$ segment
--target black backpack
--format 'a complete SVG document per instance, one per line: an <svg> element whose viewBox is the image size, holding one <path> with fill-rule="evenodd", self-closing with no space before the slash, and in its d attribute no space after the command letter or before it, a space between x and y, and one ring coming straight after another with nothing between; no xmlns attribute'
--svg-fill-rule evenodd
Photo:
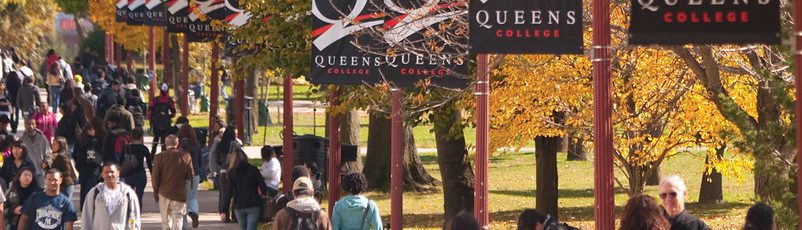
<svg viewBox="0 0 802 230"><path fill-rule="evenodd" d="M145 108L142 98L138 89L131 89L126 92L126 109L132 114L134 119L135 127L143 127L145 122Z"/></svg>
<svg viewBox="0 0 802 230"><path fill-rule="evenodd" d="M320 210L311 213L303 212L299 212L291 208L286 208L287 213L292 221L291 230L317 230L318 228L317 224L317 220L320 214Z"/></svg>
<svg viewBox="0 0 802 230"><path fill-rule="evenodd" d="M160 101L155 101L153 106L151 109L152 113L151 122L151 126L155 128L166 129L171 128L170 105L173 103L172 98L168 98L168 102L164 103L158 102ZM154 99L157 100L159 99Z"/></svg>

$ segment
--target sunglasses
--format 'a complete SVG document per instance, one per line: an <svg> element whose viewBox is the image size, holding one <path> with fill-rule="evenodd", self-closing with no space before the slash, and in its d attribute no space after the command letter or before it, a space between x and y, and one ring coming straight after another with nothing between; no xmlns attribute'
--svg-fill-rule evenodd
<svg viewBox="0 0 802 230"><path fill-rule="evenodd" d="M666 199L667 196L669 196L673 198L676 198L678 194L675 192L670 192L668 193L660 193L659 196L661 199Z"/></svg>

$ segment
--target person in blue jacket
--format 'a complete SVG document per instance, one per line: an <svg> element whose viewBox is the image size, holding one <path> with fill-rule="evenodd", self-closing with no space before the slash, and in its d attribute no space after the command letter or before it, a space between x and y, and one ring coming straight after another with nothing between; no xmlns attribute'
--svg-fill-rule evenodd
<svg viewBox="0 0 802 230"><path fill-rule="evenodd" d="M349 194L336 202L331 219L333 230L371 230L369 229L379 230L383 230L380 214L376 203L365 196L361 194L367 190L367 181L364 175L358 172L354 172L344 176L341 183L343 190Z"/></svg>

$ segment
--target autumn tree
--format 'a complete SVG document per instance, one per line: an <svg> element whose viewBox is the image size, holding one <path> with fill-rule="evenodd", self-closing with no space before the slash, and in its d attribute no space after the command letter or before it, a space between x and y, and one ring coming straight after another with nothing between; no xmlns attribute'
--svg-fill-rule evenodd
<svg viewBox="0 0 802 230"><path fill-rule="evenodd" d="M54 30L54 21L58 7L55 3L49 0L2 0L0 3L0 44L15 48L17 55L23 60L27 60L33 63L39 63L45 53L51 46L47 43L47 39Z"/></svg>

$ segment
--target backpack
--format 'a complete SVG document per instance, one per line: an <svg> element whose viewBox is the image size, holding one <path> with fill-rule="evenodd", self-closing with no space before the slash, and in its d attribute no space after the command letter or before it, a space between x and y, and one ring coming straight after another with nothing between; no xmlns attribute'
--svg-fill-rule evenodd
<svg viewBox="0 0 802 230"><path fill-rule="evenodd" d="M287 213L288 213L291 220L292 220L292 224L290 229L295 230L317 230L318 228L317 224L317 220L320 214L320 210L311 213L303 212L299 212L291 208L286 208Z"/></svg>
<svg viewBox="0 0 802 230"><path fill-rule="evenodd" d="M136 89L129 89L125 95L126 103L126 109L132 114L134 119L135 127L143 127L145 122L145 118L144 103L141 98L140 92Z"/></svg>
<svg viewBox="0 0 802 230"><path fill-rule="evenodd" d="M48 73L51 75L58 76L62 75L62 68L59 62L60 61L55 61L54 63L49 66L48 67Z"/></svg>
<svg viewBox="0 0 802 230"><path fill-rule="evenodd" d="M152 113L151 122L151 126L155 128L163 129L167 129L171 127L170 106L173 103L172 98L168 98L168 102L164 103L160 102L156 98L154 104L151 109Z"/></svg>

